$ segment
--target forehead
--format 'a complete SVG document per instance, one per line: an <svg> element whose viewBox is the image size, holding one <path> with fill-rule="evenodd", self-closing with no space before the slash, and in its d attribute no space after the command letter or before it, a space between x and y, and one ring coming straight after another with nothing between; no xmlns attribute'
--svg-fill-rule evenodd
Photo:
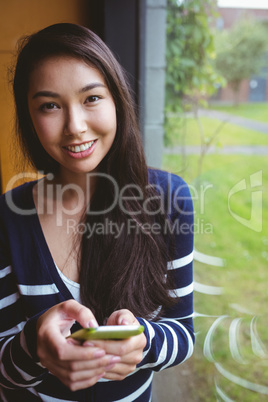
<svg viewBox="0 0 268 402"><path fill-rule="evenodd" d="M105 80L101 72L94 66L80 59L69 56L52 56L54 57L49 57L42 60L37 63L32 70L29 77L29 90L32 86L37 87L44 85L60 86L63 85L70 87L73 85L79 85L86 82L96 81L106 85Z"/></svg>

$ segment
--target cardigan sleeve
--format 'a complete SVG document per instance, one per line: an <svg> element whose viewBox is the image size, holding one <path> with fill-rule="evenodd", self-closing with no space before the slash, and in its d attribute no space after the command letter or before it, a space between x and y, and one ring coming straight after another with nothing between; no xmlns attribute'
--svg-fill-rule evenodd
<svg viewBox="0 0 268 402"><path fill-rule="evenodd" d="M10 247L6 230L1 218L5 210L2 201L0 207L1 214L0 219L0 385L5 388L12 389L17 388L34 386L40 383L47 372L39 363L36 353L36 322L38 317L34 317L28 320L24 313L22 300L18 291L14 274L12 269L9 248Z"/></svg>
<svg viewBox="0 0 268 402"><path fill-rule="evenodd" d="M193 309L193 275L192 271L193 255L193 233L194 229L193 218L193 208L192 201L189 189L185 182L178 178L177 179L181 181L174 186L171 196L172 211L166 224L166 230L170 230L174 237L175 249L174 261L168 262L168 274L172 276L176 287L172 292L178 299L175 305L170 309L166 311L163 317L158 321L150 321L138 317L139 322L145 327L145 335L147 339L147 344L144 350L143 359L138 367L144 369L148 368L157 371L182 363L192 355L194 346Z"/></svg>

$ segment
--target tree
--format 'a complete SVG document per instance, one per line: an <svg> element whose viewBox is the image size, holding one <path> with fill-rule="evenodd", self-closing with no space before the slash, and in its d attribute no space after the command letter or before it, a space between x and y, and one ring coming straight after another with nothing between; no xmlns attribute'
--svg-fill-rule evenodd
<svg viewBox="0 0 268 402"><path fill-rule="evenodd" d="M222 77L215 69L215 55L214 38L212 29L213 23L217 15L217 0L167 0L167 53L166 60L167 64L166 77L166 110L165 133L165 145L173 145L173 141L174 133L170 130L169 117L170 111L179 115L180 129L182 133L181 139L182 153L182 169L184 169L186 164L186 156L184 150L185 142L185 138L187 134L187 120L184 113L185 110L192 110L199 129L201 151L198 164L198 174L200 175L202 171L202 167L205 156L210 146L217 136L222 126L222 122L212 135L209 138L204 131L201 120L198 113L200 106L207 106L206 100L217 90L219 85L223 85L225 82Z"/></svg>
<svg viewBox="0 0 268 402"><path fill-rule="evenodd" d="M241 84L244 79L248 79L254 74L258 74L261 70L264 64L264 57L267 46L267 32L261 23L250 19L243 19L230 29L219 32L215 35L215 44L216 52L215 67L218 72L224 76L226 80L230 85L234 92L235 105L237 104L239 91Z"/></svg>
<svg viewBox="0 0 268 402"><path fill-rule="evenodd" d="M218 84L223 82L215 69L212 61L215 56L214 42L211 27L211 20L216 14L216 0L167 0L167 52L166 59L167 63L166 78L166 110L176 112L182 110L183 99L187 97L194 103L198 103L215 92Z"/></svg>

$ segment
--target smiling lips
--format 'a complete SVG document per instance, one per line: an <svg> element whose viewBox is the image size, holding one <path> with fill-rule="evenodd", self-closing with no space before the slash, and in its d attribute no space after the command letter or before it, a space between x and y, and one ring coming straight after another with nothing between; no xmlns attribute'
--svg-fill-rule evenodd
<svg viewBox="0 0 268 402"><path fill-rule="evenodd" d="M84 158L91 154L94 151L97 140L93 140L82 144L80 145L64 146L63 148L68 154L70 156L76 159Z"/></svg>
<svg viewBox="0 0 268 402"><path fill-rule="evenodd" d="M94 144L95 140L88 142L80 145L70 146L63 147L66 149L74 153L82 152L88 150L86 149L92 148L90 147Z"/></svg>

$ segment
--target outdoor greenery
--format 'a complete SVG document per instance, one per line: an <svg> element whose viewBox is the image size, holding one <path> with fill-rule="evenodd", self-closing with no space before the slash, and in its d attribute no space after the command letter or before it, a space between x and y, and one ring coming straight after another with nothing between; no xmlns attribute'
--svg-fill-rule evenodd
<svg viewBox="0 0 268 402"><path fill-rule="evenodd" d="M166 71L166 112L181 112L183 108L183 102L186 96L191 103L202 103L206 96L214 93L218 85L223 83L221 77L216 73L212 62L215 57L214 41L210 24L211 20L216 14L216 0L194 0L181 2L177 0L167 0L167 41L166 62L167 66Z"/></svg>
<svg viewBox="0 0 268 402"><path fill-rule="evenodd" d="M218 297L195 292L195 311L212 317L195 318L195 329L198 334L194 356L190 361L194 375L195 387L189 401L215 401L215 377L230 399L236 401L264 401L268 396L246 390L224 379L217 371L214 364L206 359L203 354L204 341L209 329L218 315L229 315L219 327L212 341L214 360L235 375L251 382L268 386L268 370L267 361L253 354L250 338L250 321L254 315L259 316L258 332L263 343L268 349L268 332L266 322L268 295L266 288L268 277L267 269L268 253L268 228L265 224L268 220L268 160L266 156L222 155L216 153L207 155L204 161L203 172L198 182L196 174L199 155L186 155L186 164L182 171L182 156L165 154L162 168L183 176L192 190L195 212L195 247L199 252L224 259L225 263L223 267L216 267L194 262L194 280L203 284L223 287L224 293ZM258 232L244 226L232 216L231 211L249 220L251 215L251 203L250 176L260 170L262 174L262 195L263 199L262 212L263 228ZM231 321L236 318L243 318L238 339L240 351L245 360L243 364L235 360L230 353L229 340L229 329ZM232 188L245 178L248 189L235 194L232 198L228 208L228 196ZM256 134L255 145L264 144L268 145L268 136L264 134ZM231 139L226 128L219 135L219 140L223 143L228 143ZM248 137L238 134L235 143L243 145L248 142ZM250 143L252 144L254 136L249 130ZM187 145L191 142L191 133L188 140ZM203 188L208 188L204 194ZM206 125L209 127L209 118Z"/></svg>
<svg viewBox="0 0 268 402"><path fill-rule="evenodd" d="M266 102L260 103L262 102L258 102L254 103L248 103L240 104L236 106L230 105L220 105L222 106L216 105L211 105L211 109L217 110L235 115L259 121L268 123L268 103Z"/></svg>
<svg viewBox="0 0 268 402"><path fill-rule="evenodd" d="M188 364L191 374L188 401L236 401L251 402L267 400L268 374L267 284L268 236L268 157L259 155L227 154L220 153L223 146L268 146L268 135L200 115L200 108L208 106L207 101L217 88L229 81L235 92L239 90L241 80L259 72L263 64L268 28L263 32L265 24L256 24L249 19L241 22L229 31L213 32L217 15L214 0L167 0L167 60L166 95L165 146L170 148L163 157L163 168L183 177L189 185L193 197L195 216L195 249L200 252L224 260L224 266L214 266L194 261L194 279L196 283L222 288L223 294L213 295L195 292L195 312L202 315L195 318L196 346L194 355ZM210 107L232 114L268 123L268 102L235 106L217 106ZM258 338L266 354L258 355L252 342L251 324L253 317L257 317ZM224 317L211 340L212 356L208 356L204 347L206 337L217 317ZM218 363L237 378L254 386L251 391L225 378L217 369ZM240 318L238 331L233 340L230 324ZM261 184L251 188L251 180L255 173L261 178ZM245 223L258 221L262 217L262 227L248 227ZM266 393L254 391L255 383L266 387ZM238 346L237 356L230 350L234 343ZM231 193L238 183L242 184L239 191ZM191 146L197 146L189 155L186 151ZM255 195L259 197L258 205L253 203Z"/></svg>
<svg viewBox="0 0 268 402"><path fill-rule="evenodd" d="M219 132L212 145L216 145L219 150L225 145L239 145L243 143L243 145L268 145L266 136L258 132L235 125L227 121L223 126L218 119L202 117L200 119L205 135L205 141L208 141L216 130L221 127ZM166 145L175 147L180 146L184 143L184 145L200 145L200 137L198 124L196 119L192 117L184 118L184 119L174 116L168 119L166 126L169 140ZM268 123L268 103L262 114L257 109L256 112L264 119L266 118ZM222 108L218 107L218 110L230 110L227 108ZM232 114L236 114L234 109ZM246 115L246 110L244 114Z"/></svg>
<svg viewBox="0 0 268 402"><path fill-rule="evenodd" d="M234 92L234 99L235 103L238 103L238 95L241 84L244 79L249 79L252 75L260 73L262 68L265 67L265 52L267 49L267 31L261 23L248 18L246 19L242 19L234 25L232 28L221 31L215 33L215 46L216 54L215 65L216 69L226 80L231 86Z"/></svg>

